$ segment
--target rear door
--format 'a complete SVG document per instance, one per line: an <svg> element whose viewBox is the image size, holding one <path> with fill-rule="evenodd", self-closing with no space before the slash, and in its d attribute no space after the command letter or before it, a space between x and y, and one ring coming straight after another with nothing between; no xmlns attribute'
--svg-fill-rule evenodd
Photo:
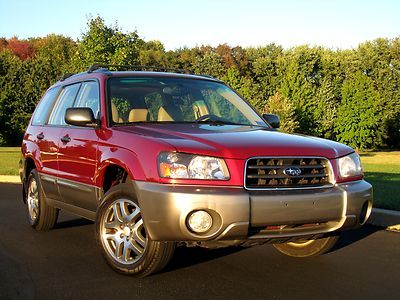
<svg viewBox="0 0 400 300"><path fill-rule="evenodd" d="M58 180L58 184L61 196L64 202L90 211L95 212L97 208L98 190L94 184L97 165L98 139L97 129L88 127L66 126L61 133L58 155L59 176ZM100 99L99 94L99 85L97 81L83 82L79 92L74 103L73 107L86 107L91 108L95 116L99 116Z"/></svg>
<svg viewBox="0 0 400 300"><path fill-rule="evenodd" d="M40 153L32 153L37 159L37 170L41 179L42 186L47 197L51 199L58 199L59 195L56 183L56 179L58 171L57 160L58 143L62 128L59 127L47 126L47 122L55 101L60 91L60 88L54 88L49 90L48 90L40 102L33 116L31 124L28 128L26 138L31 141L37 144Z"/></svg>

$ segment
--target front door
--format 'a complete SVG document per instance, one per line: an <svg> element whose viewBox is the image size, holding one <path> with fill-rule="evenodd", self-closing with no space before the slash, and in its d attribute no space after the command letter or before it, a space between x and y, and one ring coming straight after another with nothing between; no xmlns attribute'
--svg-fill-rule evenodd
<svg viewBox="0 0 400 300"><path fill-rule="evenodd" d="M61 134L58 155L58 162L59 172L58 185L62 200L67 203L93 212L97 210L99 190L94 185L97 166L98 140L97 129L86 127L66 126ZM92 109L95 116L99 115L99 87L96 81L83 82L75 101L74 107L88 107Z"/></svg>

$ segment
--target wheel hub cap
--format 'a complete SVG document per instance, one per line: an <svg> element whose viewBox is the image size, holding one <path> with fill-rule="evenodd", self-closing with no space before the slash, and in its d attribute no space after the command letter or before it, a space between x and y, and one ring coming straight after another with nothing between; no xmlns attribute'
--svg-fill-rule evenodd
<svg viewBox="0 0 400 300"><path fill-rule="evenodd" d="M38 217L39 211L39 196L37 184L36 180L32 177L31 179L28 186L27 195L27 204L28 208L29 216L32 222L36 221Z"/></svg>
<svg viewBox="0 0 400 300"><path fill-rule="evenodd" d="M137 262L143 255L146 249L147 243L147 237L142 218L140 208L132 201L128 199L118 199L109 205L109 206L101 219L100 230L102 243L107 254L113 259L119 263L127 265Z"/></svg>
<svg viewBox="0 0 400 300"><path fill-rule="evenodd" d="M131 229L130 228L126 226L125 228L124 226L123 232L125 236L130 236L131 234Z"/></svg>

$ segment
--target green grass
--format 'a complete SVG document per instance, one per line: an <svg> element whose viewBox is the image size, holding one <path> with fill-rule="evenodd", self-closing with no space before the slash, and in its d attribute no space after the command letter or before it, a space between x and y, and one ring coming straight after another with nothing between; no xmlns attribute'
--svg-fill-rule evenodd
<svg viewBox="0 0 400 300"><path fill-rule="evenodd" d="M0 147L0 175L18 175L19 163L21 152L20 147Z"/></svg>
<svg viewBox="0 0 400 300"><path fill-rule="evenodd" d="M387 209L391 209L400 211L400 151L394 151L392 152L371 152L361 153L361 160L364 167L366 180L372 184L374 189L374 207Z"/></svg>
<svg viewBox="0 0 400 300"><path fill-rule="evenodd" d="M365 171L366 180L372 184L374 188L374 207L388 209L392 209L400 211L400 151L394 151L392 152L369 152L361 153L361 158ZM20 147L0 147L0 175L18 175L18 167L20 156Z"/></svg>

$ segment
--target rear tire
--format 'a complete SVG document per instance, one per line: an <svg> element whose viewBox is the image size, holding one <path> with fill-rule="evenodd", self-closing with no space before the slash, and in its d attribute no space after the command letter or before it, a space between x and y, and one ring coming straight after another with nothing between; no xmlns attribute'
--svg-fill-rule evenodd
<svg viewBox="0 0 400 300"><path fill-rule="evenodd" d="M96 239L104 258L111 268L120 273L134 276L143 277L159 271L165 267L173 256L175 246L175 242L160 242L151 240L147 234L143 220L141 211L131 185L127 184L120 184L110 189L105 195L101 205L98 210L96 218Z"/></svg>
<svg viewBox="0 0 400 300"><path fill-rule="evenodd" d="M291 242L279 244L275 244L273 245L277 250L286 255L293 257L309 257L321 255L331 250L338 240L340 236L336 235L337 236L330 236L317 239L306 240L302 241Z"/></svg>
<svg viewBox="0 0 400 300"><path fill-rule="evenodd" d="M39 231L52 229L57 221L58 215L58 209L48 205L44 194L41 185L39 176L35 168L30 173L27 180L25 197L26 197L25 201L27 205L28 215L29 221L31 226L35 229Z"/></svg>

